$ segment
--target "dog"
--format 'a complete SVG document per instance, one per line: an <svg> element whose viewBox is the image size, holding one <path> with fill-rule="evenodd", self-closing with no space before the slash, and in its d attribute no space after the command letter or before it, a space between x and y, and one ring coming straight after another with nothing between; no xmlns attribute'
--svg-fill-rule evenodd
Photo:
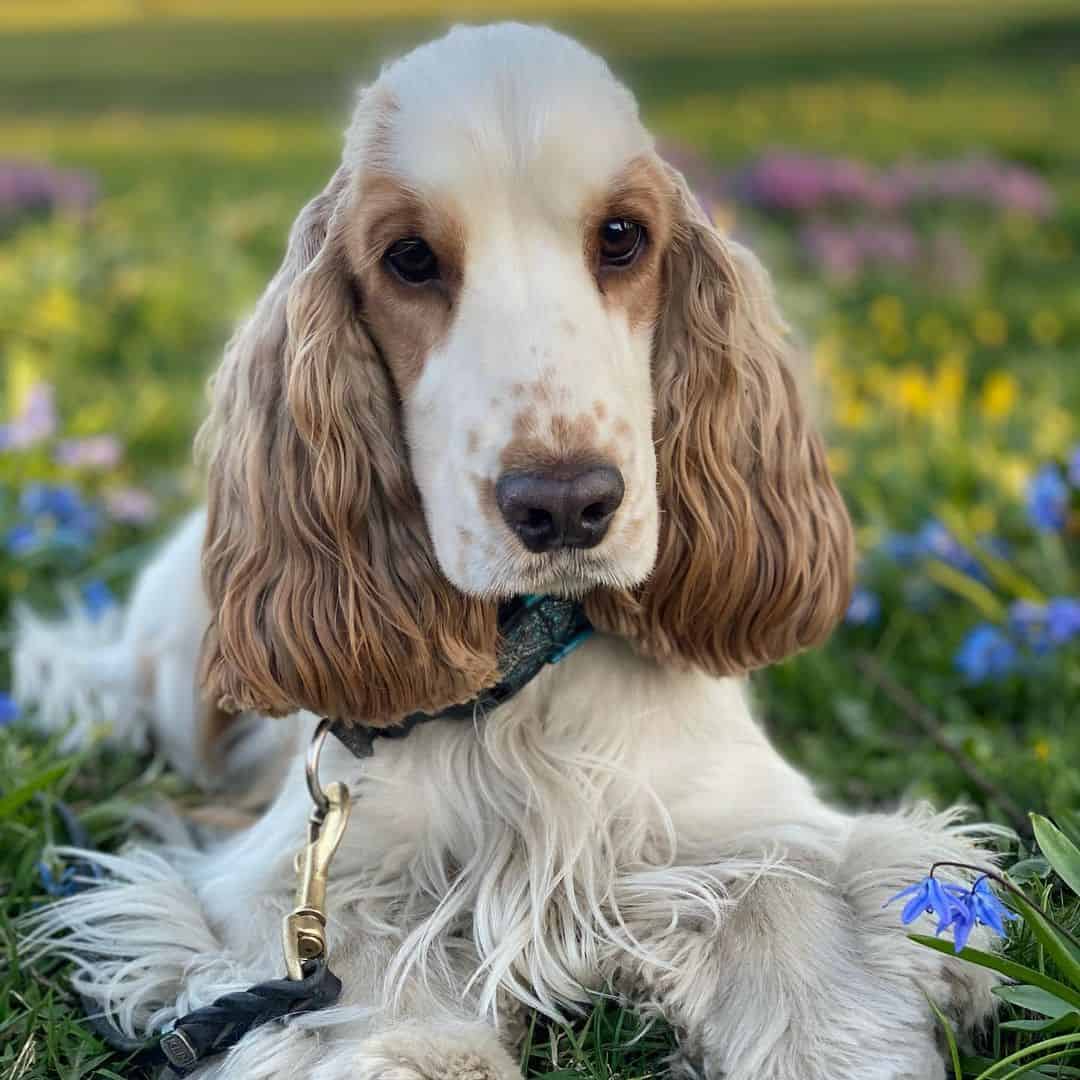
<svg viewBox="0 0 1080 1080"><path fill-rule="evenodd" d="M930 997L964 1030L991 1010L991 975L908 941L887 899L938 860L988 861L975 832L926 808L854 816L828 807L772 747L753 717L746 673L823 642L846 609L853 575L852 529L799 385L797 357L758 259L715 228L680 175L658 156L631 94L586 48L548 29L504 24L459 29L389 65L359 97L338 171L295 221L282 266L225 352L199 443L208 474L208 500L145 570L126 612L100 624L21 617L15 660L17 690L46 727L83 741L102 720L122 742L158 746L187 777L234 792L274 786L271 806L253 826L200 847L163 810L143 814L159 835L97 859L108 883L31 915L23 945L29 957L50 949L75 959L74 986L129 1036L146 1035L224 993L282 975L279 924L292 905L293 861L310 808L301 753L322 716L372 734L367 758L330 739L320 769L353 791L354 808L329 878L327 936L343 995L334 1007L259 1028L196 1073L208 1080L310 1077L314 1080L507 1080L521 1075L516 1056L529 1009L563 1019L607 993L669 1023L679 1039L669 1075L719 1080L941 1080L945 1074ZM500 678L501 609L525 596L570 599L595 632L490 708L481 696ZM416 713L436 717L390 738Z"/></svg>

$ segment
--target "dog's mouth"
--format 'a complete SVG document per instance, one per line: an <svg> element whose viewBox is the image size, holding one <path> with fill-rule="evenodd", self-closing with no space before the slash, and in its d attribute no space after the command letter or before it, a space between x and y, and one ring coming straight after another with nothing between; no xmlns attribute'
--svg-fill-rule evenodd
<svg viewBox="0 0 1080 1080"><path fill-rule="evenodd" d="M565 549L541 554L521 554L508 558L505 567L498 567L490 591L502 600L526 594L549 595L579 599L598 588L626 588L639 584L644 576L630 573L613 558L587 550Z"/></svg>

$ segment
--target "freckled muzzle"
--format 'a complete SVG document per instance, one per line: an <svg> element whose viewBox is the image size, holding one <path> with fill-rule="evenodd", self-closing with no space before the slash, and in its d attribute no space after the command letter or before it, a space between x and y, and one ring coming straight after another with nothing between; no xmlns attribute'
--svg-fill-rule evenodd
<svg viewBox="0 0 1080 1080"><path fill-rule="evenodd" d="M611 465L580 467L570 466L541 470L514 470L503 473L497 482L495 490L496 502L504 520L529 551L536 553L565 549L588 549L596 546L603 540L623 499L625 488L621 473Z"/></svg>

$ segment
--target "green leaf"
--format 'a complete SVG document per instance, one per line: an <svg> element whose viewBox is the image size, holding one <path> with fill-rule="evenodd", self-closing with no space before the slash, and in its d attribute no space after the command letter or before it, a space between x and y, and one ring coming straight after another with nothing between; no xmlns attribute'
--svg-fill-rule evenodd
<svg viewBox="0 0 1080 1080"><path fill-rule="evenodd" d="M1049 1034L1053 1034L1080 1031L1080 1013L1073 1010L1061 1017L1047 1020L1016 1020L1003 1022L999 1025L1002 1029Z"/></svg>
<svg viewBox="0 0 1080 1080"><path fill-rule="evenodd" d="M32 799L37 792L47 787L64 776L71 767L72 762L66 761L47 768L37 773L29 780L0 798L0 820L11 815L24 804Z"/></svg>
<svg viewBox="0 0 1080 1080"><path fill-rule="evenodd" d="M1080 991L1038 971L998 955L967 947L957 954L950 942L924 935L910 934L910 939L936 951L968 961L990 969L1018 982L1031 984L1039 987L1080 1009Z"/></svg>
<svg viewBox="0 0 1080 1080"><path fill-rule="evenodd" d="M1002 1000L1025 1010L1056 1019L1072 1011L1072 1006L1057 996L1035 986L1027 985L995 986L992 992Z"/></svg>
<svg viewBox="0 0 1080 1080"><path fill-rule="evenodd" d="M1051 873L1051 867L1049 861L1041 855L1031 857L1021 860L1009 867L1008 874L1009 878L1019 884L1027 884L1034 880L1043 880Z"/></svg>
<svg viewBox="0 0 1080 1080"><path fill-rule="evenodd" d="M1058 875L1076 895L1080 897L1080 850L1048 819L1033 812L1030 816L1038 844Z"/></svg>

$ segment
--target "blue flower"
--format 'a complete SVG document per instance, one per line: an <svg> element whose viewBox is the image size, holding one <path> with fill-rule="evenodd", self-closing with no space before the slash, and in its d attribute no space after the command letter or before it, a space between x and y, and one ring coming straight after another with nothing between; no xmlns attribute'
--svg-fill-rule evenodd
<svg viewBox="0 0 1080 1080"><path fill-rule="evenodd" d="M1080 488L1080 445L1077 445L1073 450L1070 457L1068 467L1068 478L1073 487Z"/></svg>
<svg viewBox="0 0 1080 1080"><path fill-rule="evenodd" d="M45 546L83 548L90 544L100 524L99 515L95 508L87 504L76 490L69 486L36 483L27 486L21 494L19 508L24 520L8 531L4 542L12 555L25 555Z"/></svg>
<svg viewBox="0 0 1080 1080"><path fill-rule="evenodd" d="M954 666L970 682L977 683L1005 677L1014 669L1018 658L1017 649L1008 636L998 627L983 623L972 629L962 643L954 658Z"/></svg>
<svg viewBox="0 0 1080 1080"><path fill-rule="evenodd" d="M962 904L961 897L967 894L965 889L955 885L944 885L933 876L928 876L921 881L902 890L887 901L885 907L899 899L910 896L911 898L901 912L901 920L904 925L908 925L924 914L935 914L938 918L938 927L936 933L940 934L953 920Z"/></svg>
<svg viewBox="0 0 1080 1080"><path fill-rule="evenodd" d="M987 926L1000 936L1004 936L1005 932L1004 922L1018 920L1019 916L1007 908L992 890L987 877L981 877L970 891L970 904L977 922Z"/></svg>
<svg viewBox="0 0 1080 1080"><path fill-rule="evenodd" d="M1021 600L1012 605L1009 616L1010 628L1038 654L1042 655L1057 647L1064 646L1080 635L1080 599L1065 597L1056 597L1044 605Z"/></svg>
<svg viewBox="0 0 1080 1080"><path fill-rule="evenodd" d="M1018 919L1017 915L1009 910L993 892L986 877L981 877L971 889L952 883L940 883L932 874L921 881L903 890L888 900L885 906L903 897L911 897L901 913L901 922L906 926L925 913L931 913L939 916L935 936L952 929L955 950L958 954L966 945L972 931L976 925L984 925L1000 936L1005 934L1005 921Z"/></svg>
<svg viewBox="0 0 1080 1080"><path fill-rule="evenodd" d="M1051 643L1056 646L1067 644L1080 634L1080 599L1065 597L1059 597L1050 600L1046 607L1047 634Z"/></svg>
<svg viewBox="0 0 1080 1080"><path fill-rule="evenodd" d="M861 626L875 623L880 619L881 605L879 598L871 591L858 586L853 592L851 601L845 617L846 621L853 625Z"/></svg>
<svg viewBox="0 0 1080 1080"><path fill-rule="evenodd" d="M39 545L40 539L36 529L31 524L21 523L10 528L5 535L4 544L10 554L14 556L21 556L29 553Z"/></svg>
<svg viewBox="0 0 1080 1080"><path fill-rule="evenodd" d="M101 580L95 579L83 585L80 591L84 606L92 619L97 620L116 604L115 598L108 586Z"/></svg>
<svg viewBox="0 0 1080 1080"><path fill-rule="evenodd" d="M80 884L77 879L77 869L73 866L65 866L59 876L54 875L52 869L46 861L42 860L37 863L38 876L45 893L53 898L69 897L80 891Z"/></svg>
<svg viewBox="0 0 1080 1080"><path fill-rule="evenodd" d="M1029 484L1027 492L1027 506L1029 518L1034 526L1042 532L1058 532L1064 528L1067 520L1069 500L1069 489L1057 465L1044 465L1035 475Z"/></svg>
<svg viewBox="0 0 1080 1080"><path fill-rule="evenodd" d="M17 719L19 715L19 710L18 706L12 697L6 693L0 690L0 726L5 726L11 723Z"/></svg>
<svg viewBox="0 0 1080 1080"><path fill-rule="evenodd" d="M949 531L940 521L930 520L924 524L917 535L919 549L923 557L940 561L976 579L985 580L986 574L980 563Z"/></svg>
<svg viewBox="0 0 1080 1080"><path fill-rule="evenodd" d="M899 533L891 533L880 543L880 550L887 556L901 565L910 565L919 559L923 553L919 539L911 534Z"/></svg>

